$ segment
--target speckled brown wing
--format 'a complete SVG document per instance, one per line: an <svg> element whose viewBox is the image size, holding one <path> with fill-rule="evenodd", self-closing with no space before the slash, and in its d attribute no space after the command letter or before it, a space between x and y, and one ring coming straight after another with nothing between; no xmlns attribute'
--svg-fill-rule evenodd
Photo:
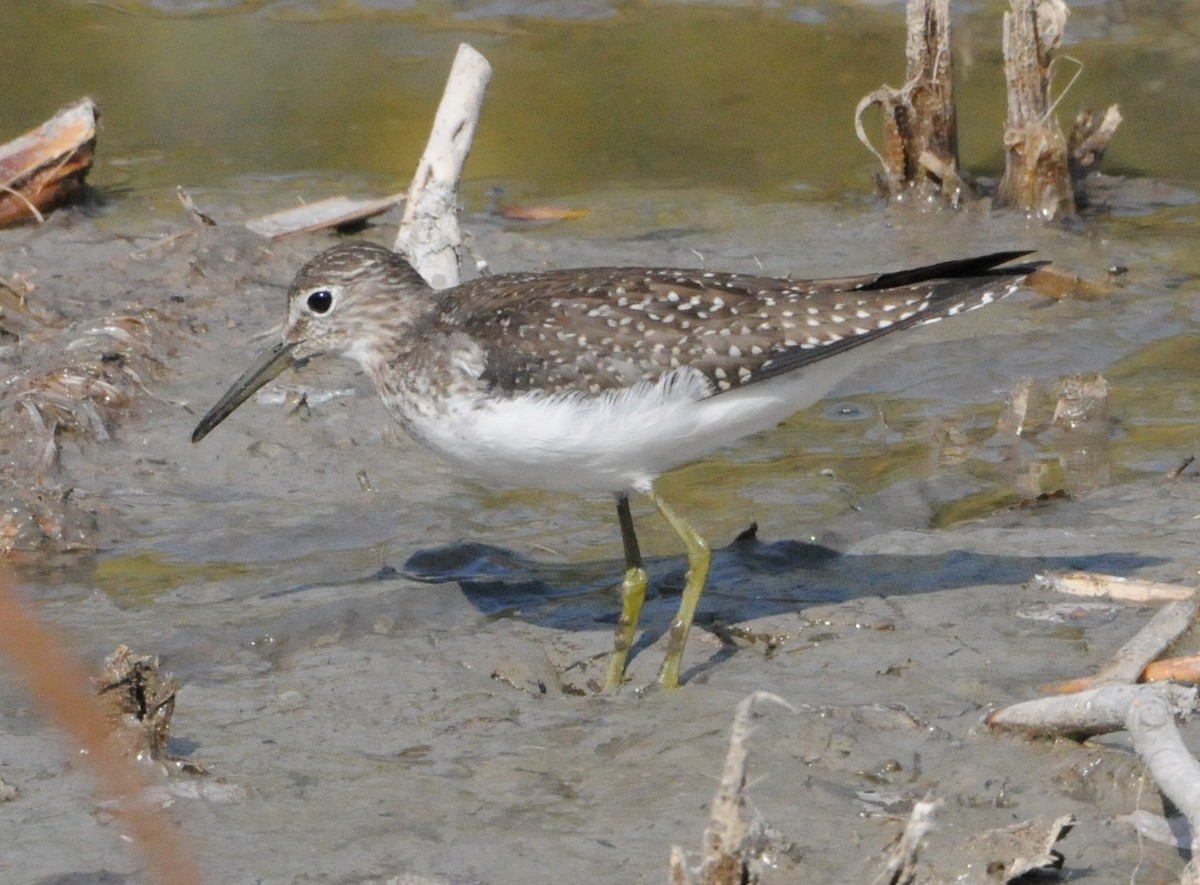
<svg viewBox="0 0 1200 885"><path fill-rule="evenodd" d="M797 282L745 275L691 270L632 268L604 268L488 277L445 291L441 321L446 330L459 329L486 348L484 380L499 390L515 394L529 391L598 393L644 381L652 382L685 365L704 373L716 394L794 370L908 326L969 309L1007 294L1034 265L997 270L991 268L1027 253L1011 252L886 274Z"/></svg>

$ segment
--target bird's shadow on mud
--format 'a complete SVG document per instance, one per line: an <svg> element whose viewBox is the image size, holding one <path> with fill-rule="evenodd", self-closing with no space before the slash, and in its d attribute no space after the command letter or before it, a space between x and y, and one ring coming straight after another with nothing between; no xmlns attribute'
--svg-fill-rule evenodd
<svg viewBox="0 0 1200 885"><path fill-rule="evenodd" d="M958 550L927 554L845 554L827 546L795 540L761 541L753 525L727 546L714 552L708 584L696 616L697 624L734 623L864 596L896 596L981 585L1023 584L1040 572L1051 570L1083 570L1123 575L1163 561L1157 557L1119 552L1063 556L1001 555ZM463 542L417 551L400 570L406 577L427 583L456 583L478 611L496 618L512 617L559 629L594 629L597 623L615 624L620 606L618 588L624 564L617 562L543 564L504 548L473 542ZM662 557L645 561L651 585L640 623L645 631L635 650L652 644L665 632L677 607L687 571L684 557Z"/></svg>

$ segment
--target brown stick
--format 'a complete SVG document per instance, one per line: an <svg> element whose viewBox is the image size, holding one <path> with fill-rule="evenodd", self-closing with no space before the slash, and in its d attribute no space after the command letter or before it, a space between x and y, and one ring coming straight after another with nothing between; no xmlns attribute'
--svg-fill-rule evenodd
<svg viewBox="0 0 1200 885"><path fill-rule="evenodd" d="M1017 208L1047 220L1076 214L1074 192L1068 168L1068 151L1066 139L1054 116L1050 96L1052 58L1062 39L1068 12L1064 0L1011 0L1011 10L1004 15L1003 46L1008 97L1008 117L1005 130L1006 168L996 193L996 205Z"/></svg>
<svg viewBox="0 0 1200 885"><path fill-rule="evenodd" d="M953 97L949 0L909 0L907 11L906 83L900 90L885 85L863 98L856 109L856 131L861 142L879 158L883 166L880 186L891 197L915 187L921 194L939 193L952 202L959 203L967 189L959 174L956 118ZM862 123L862 113L877 104L884 114L884 134L882 151L876 151L865 134Z"/></svg>
<svg viewBox="0 0 1200 885"><path fill-rule="evenodd" d="M1141 680L1145 682L1153 682L1168 681L1178 684L1195 684L1200 683L1200 654L1195 654L1180 657L1155 661L1147 665L1141 676Z"/></svg>

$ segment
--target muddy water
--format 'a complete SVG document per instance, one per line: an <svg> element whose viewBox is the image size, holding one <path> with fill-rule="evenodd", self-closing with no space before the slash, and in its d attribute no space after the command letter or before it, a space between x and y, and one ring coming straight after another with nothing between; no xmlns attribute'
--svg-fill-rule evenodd
<svg viewBox="0 0 1200 885"><path fill-rule="evenodd" d="M518 199L652 185L716 188L759 197L824 199L866 192L873 166L848 125L858 99L885 81L898 86L904 74L897 39L903 27L899 6L722 5L573 3L143 3L56 2L4 5L0 12L0 41L14 87L0 96L0 116L10 131L36 124L55 106L91 93L107 119L97 183L129 190L121 204L144 213L143 199L167 209L163 190L178 184L242 195L258 213L261 188L311 195L325 174L361 187L403 183L418 156L456 44L467 39L488 56L497 71L468 173L468 207L478 208L496 186ZM1083 68L1061 105L1065 111L1119 101L1128 121L1105 166L1170 179L1194 177L1197 77L1184 11L1150 8L1127 12L1112 4L1080 6L1074 14L1061 83ZM961 139L968 168L993 175L1001 159L1002 75L998 50L1000 4L989 4L956 20Z"/></svg>
<svg viewBox="0 0 1200 885"><path fill-rule="evenodd" d="M1085 68L1065 106L1119 100L1128 121L1104 165L1132 174L1100 192L1107 210L1065 229L982 212L954 215L882 207L868 199L871 164L848 125L855 101L884 80L899 82L900 12L891 8L466 4L44 4L0 7L0 42L21 86L0 94L0 116L15 131L83 92L97 95L106 116L95 182L105 202L55 216L46 228L0 232L0 278L27 287L22 311L7 303L3 429L23 588L78 652L94 660L122 641L159 656L182 681L173 747L212 768L210 779L168 781L172 814L215 882L382 881L407 873L462 882L662 881L670 844L697 847L734 703L754 688L775 691L801 709L765 715L754 740L752 799L778 835L766 881L869 881L909 802L931 791L949 801L929 862L942 879L961 874L958 839L1039 814L1076 813L1082 822L1062 848L1068 869L1108 881L1177 875L1176 854L1138 841L1112 816L1160 805L1114 738L1106 748L1033 745L980 732L980 712L1094 668L1149 616L1134 607L1061 610L1025 583L1036 570L1069 566L1178 581L1195 581L1195 473L1164 479L1197 445L1196 157L1194 52L1170 11L1079 8L1070 52ZM483 487L412 444L388 419L365 380L343 364L314 364L242 409L198 448L186 442L194 422L263 345L255 336L281 320L282 287L299 263L331 241L318 235L267 245L236 222L306 197L397 189L418 157L454 45L465 38L487 54L497 70L464 192L464 223L494 270L620 263L675 264L808 277L895 267L954 254L1024 245L1101 284L1094 297L1054 303L1028 292L956 323L913 333L910 346L777 430L663 479L663 492L722 548L689 653L685 691L647 693L684 569L671 533L640 503L635 509L655 588L627 690L610 697L588 692L610 637L619 549L609 501ZM0 776L21 794L0 807L0 880L15 882L134 882L139 862L112 819L96 813L90 783L39 719L29 693L7 681L0 690ZM979 8L959 23L964 154L970 166L995 173L998 8ZM28 458L39 436L13 391L34 391L61 366L107 366L121 402L63 414L56 462ZM1075 372L1103 372L1111 385L1110 421L1077 435L1049 426L1060 379ZM496 219L495 202L550 202L591 210L584 220L532 228ZM1033 378L1030 419L1019 443L995 433L1003 400L1022 377ZM175 207L174 185L186 184L222 225L193 231ZM1039 508L1021 502L1061 489L1069 498ZM363 234L386 242L394 216ZM759 537L730 543L754 521Z"/></svg>

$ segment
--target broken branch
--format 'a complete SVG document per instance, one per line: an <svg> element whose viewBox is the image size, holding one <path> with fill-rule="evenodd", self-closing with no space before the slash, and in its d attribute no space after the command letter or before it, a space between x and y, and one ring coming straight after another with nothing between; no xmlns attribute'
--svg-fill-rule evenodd
<svg viewBox="0 0 1200 885"><path fill-rule="evenodd" d="M434 288L455 286L460 280L462 238L457 219L458 186L466 159L469 154L487 86L491 76L491 67L483 56L467 44L460 44L429 139L409 189L404 213L393 248L404 255Z"/></svg>

